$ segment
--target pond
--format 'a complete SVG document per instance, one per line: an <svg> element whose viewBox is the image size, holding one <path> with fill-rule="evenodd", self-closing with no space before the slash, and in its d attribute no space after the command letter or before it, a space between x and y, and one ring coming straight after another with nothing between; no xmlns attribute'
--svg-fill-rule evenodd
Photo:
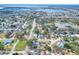
<svg viewBox="0 0 79 59"><path fill-rule="evenodd" d="M13 40L11 39L4 39L3 42L5 45L8 44L12 43Z"/></svg>

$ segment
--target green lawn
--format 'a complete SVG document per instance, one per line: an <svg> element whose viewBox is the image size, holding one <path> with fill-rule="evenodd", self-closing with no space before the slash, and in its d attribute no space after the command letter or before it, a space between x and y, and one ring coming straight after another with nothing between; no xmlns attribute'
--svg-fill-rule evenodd
<svg viewBox="0 0 79 59"><path fill-rule="evenodd" d="M20 51L24 50L24 49L26 46L26 40L20 40L18 44L16 46L15 51Z"/></svg>

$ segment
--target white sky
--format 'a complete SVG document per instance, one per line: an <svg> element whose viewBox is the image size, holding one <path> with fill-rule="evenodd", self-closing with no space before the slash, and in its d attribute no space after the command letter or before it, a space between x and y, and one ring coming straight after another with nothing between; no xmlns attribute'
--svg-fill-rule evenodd
<svg viewBox="0 0 79 59"><path fill-rule="evenodd" d="M0 4L79 4L79 0L0 0Z"/></svg>

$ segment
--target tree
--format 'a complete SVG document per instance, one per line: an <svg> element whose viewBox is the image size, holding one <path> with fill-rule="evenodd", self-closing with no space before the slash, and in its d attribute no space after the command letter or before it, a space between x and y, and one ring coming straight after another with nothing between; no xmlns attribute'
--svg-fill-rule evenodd
<svg viewBox="0 0 79 59"><path fill-rule="evenodd" d="M46 50L51 51L51 47L50 46L46 46Z"/></svg>
<svg viewBox="0 0 79 59"><path fill-rule="evenodd" d="M0 43L0 50L3 50L4 49L4 45L1 41Z"/></svg>
<svg viewBox="0 0 79 59"><path fill-rule="evenodd" d="M76 54L79 54L79 41L78 43L79 39L78 37L64 37L64 41L67 43L64 43L64 47L67 49L68 49L72 50L70 51Z"/></svg>

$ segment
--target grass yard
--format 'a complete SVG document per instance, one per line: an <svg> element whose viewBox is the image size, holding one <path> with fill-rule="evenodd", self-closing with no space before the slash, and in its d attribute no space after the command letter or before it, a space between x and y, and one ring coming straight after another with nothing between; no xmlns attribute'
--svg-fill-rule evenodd
<svg viewBox="0 0 79 59"><path fill-rule="evenodd" d="M15 51L21 51L25 49L26 45L26 40L20 40L18 44L16 46Z"/></svg>

